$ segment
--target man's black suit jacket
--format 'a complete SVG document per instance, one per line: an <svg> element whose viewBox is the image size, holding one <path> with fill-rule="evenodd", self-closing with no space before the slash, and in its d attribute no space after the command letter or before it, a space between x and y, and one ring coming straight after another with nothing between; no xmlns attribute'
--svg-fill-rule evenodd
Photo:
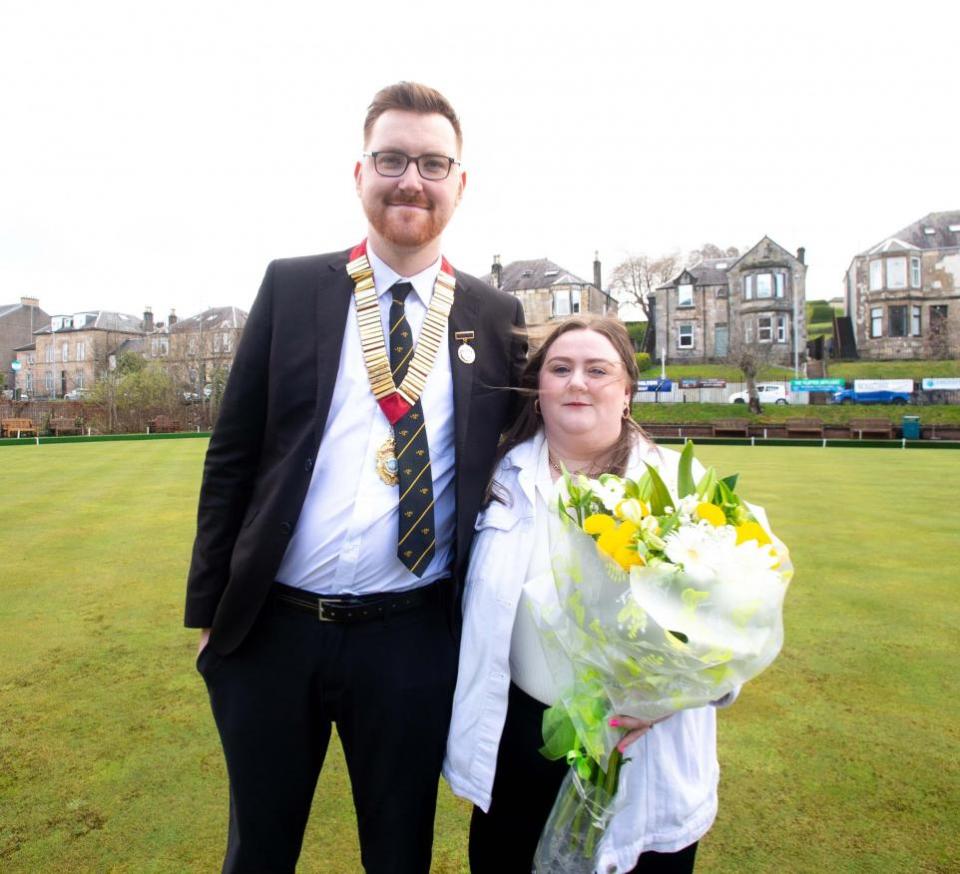
<svg viewBox="0 0 960 874"><path fill-rule="evenodd" d="M210 645L223 655L239 646L262 608L299 516L323 434L338 370L345 324L354 286L345 269L349 252L335 254L279 260L269 266L240 341L206 457L199 502L197 531L188 579L185 618L187 627L212 627ZM456 464L456 532L454 586L448 597L454 623L459 619L459 597L475 521L491 471L498 438L515 406L514 387L525 357L522 309L518 300L458 271L448 330L454 399ZM475 363L465 364L457 355L456 331L474 331ZM356 447L341 447L344 454L356 451Z"/></svg>

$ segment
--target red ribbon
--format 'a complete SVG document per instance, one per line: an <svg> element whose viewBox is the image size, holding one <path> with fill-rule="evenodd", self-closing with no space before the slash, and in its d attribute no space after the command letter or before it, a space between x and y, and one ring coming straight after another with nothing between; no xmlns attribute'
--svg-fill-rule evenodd
<svg viewBox="0 0 960 874"><path fill-rule="evenodd" d="M378 400L379 405L391 425L395 425L413 406L396 391ZM365 239L351 250L348 260L353 261L362 256L366 255L367 240ZM446 259L442 256L441 271L453 276L454 272L452 267Z"/></svg>

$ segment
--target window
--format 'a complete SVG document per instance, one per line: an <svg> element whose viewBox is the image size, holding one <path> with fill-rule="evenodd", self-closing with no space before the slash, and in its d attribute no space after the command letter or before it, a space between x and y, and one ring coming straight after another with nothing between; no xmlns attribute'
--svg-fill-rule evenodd
<svg viewBox="0 0 960 874"><path fill-rule="evenodd" d="M941 320L945 320L947 317L947 305L931 305L929 309L929 317L931 322Z"/></svg>
<svg viewBox="0 0 960 874"><path fill-rule="evenodd" d="M75 374L75 388L80 390L84 390L84 374L83 370L77 370Z"/></svg>
<svg viewBox="0 0 960 874"><path fill-rule="evenodd" d="M554 291L553 296L553 315L558 317L570 315L570 293L568 289ZM220 342L221 338L219 334L215 336L215 351L220 352Z"/></svg>
<svg viewBox="0 0 960 874"><path fill-rule="evenodd" d="M572 313L577 314L581 312L581 301L582 291L578 289L572 293Z"/></svg>
<svg viewBox="0 0 960 874"><path fill-rule="evenodd" d="M894 257L886 259L886 287L889 289L902 289L907 287L906 264L906 257Z"/></svg>
<svg viewBox="0 0 960 874"><path fill-rule="evenodd" d="M48 394L52 394L54 389L54 377L52 371L46 371L44 375L44 383L45 389Z"/></svg>
<svg viewBox="0 0 960 874"><path fill-rule="evenodd" d="M154 337L151 342L151 352L154 357L169 355L169 338L165 337Z"/></svg>
<svg viewBox="0 0 960 874"><path fill-rule="evenodd" d="M61 360L66 363L69 359L69 342L63 342L61 348Z"/></svg>
<svg viewBox="0 0 960 874"><path fill-rule="evenodd" d="M776 339L778 343L782 343L786 342L786 318L782 316L777 317Z"/></svg>
<svg viewBox="0 0 960 874"><path fill-rule="evenodd" d="M888 307L888 335L891 337L902 337L907 336L907 307L904 305L892 305Z"/></svg>
<svg viewBox="0 0 960 874"><path fill-rule="evenodd" d="M911 272L911 278L910 282L911 288L921 288L921 259L915 256L910 258Z"/></svg>
<svg viewBox="0 0 960 874"><path fill-rule="evenodd" d="M683 349L690 349L694 348L694 326L691 324L679 324L678 344L678 348Z"/></svg>
<svg viewBox="0 0 960 874"><path fill-rule="evenodd" d="M775 287L775 296L778 298L784 298L785 282L785 273L774 273Z"/></svg>
<svg viewBox="0 0 960 874"><path fill-rule="evenodd" d="M768 316L761 316L758 320L758 342L771 342L772 338L772 318Z"/></svg>
<svg viewBox="0 0 960 874"><path fill-rule="evenodd" d="M31 394L34 390L34 380L32 372L28 371L26 375L26 391Z"/></svg>
<svg viewBox="0 0 960 874"><path fill-rule="evenodd" d="M756 274L756 298L770 298L772 295L772 275L768 273Z"/></svg>
<svg viewBox="0 0 960 874"><path fill-rule="evenodd" d="M229 333L224 333L223 338L222 345L223 351L228 353L232 351L232 335Z"/></svg>
<svg viewBox="0 0 960 874"><path fill-rule="evenodd" d="M55 359L55 348L52 342L45 350L45 362L52 363Z"/></svg>
<svg viewBox="0 0 960 874"><path fill-rule="evenodd" d="M690 307L694 306L693 295L693 285L689 283L685 283L678 286L678 307Z"/></svg>
<svg viewBox="0 0 960 874"><path fill-rule="evenodd" d="M882 336L882 307L873 307L870 312L871 314L871 322L870 337L875 338Z"/></svg>
<svg viewBox="0 0 960 874"><path fill-rule="evenodd" d="M85 361L85 343L81 341L76 343L75 350L75 356L77 361Z"/></svg>
<svg viewBox="0 0 960 874"><path fill-rule="evenodd" d="M921 306L917 305L911 305L911 336L921 336Z"/></svg>
<svg viewBox="0 0 960 874"><path fill-rule="evenodd" d="M32 365L36 363L36 357L35 352L30 352L28 355L28 363Z"/></svg>
<svg viewBox="0 0 960 874"><path fill-rule="evenodd" d="M218 355L221 351L222 345L222 335L219 333L214 333L213 338L213 352ZM554 315L558 315L557 309L556 292L554 295Z"/></svg>
<svg viewBox="0 0 960 874"><path fill-rule="evenodd" d="M196 355L198 352L198 337L195 335L190 335L188 339L188 354L192 355Z"/></svg>
<svg viewBox="0 0 960 874"><path fill-rule="evenodd" d="M747 320L744 324L744 336L745 342L749 344L753 342L753 326L751 321Z"/></svg>
<svg viewBox="0 0 960 874"><path fill-rule="evenodd" d="M871 260L869 266L869 291L879 290L883 288L883 262L881 259Z"/></svg>
<svg viewBox="0 0 960 874"><path fill-rule="evenodd" d="M749 300L754 297L755 285L755 275L749 275L744 278L744 299Z"/></svg>

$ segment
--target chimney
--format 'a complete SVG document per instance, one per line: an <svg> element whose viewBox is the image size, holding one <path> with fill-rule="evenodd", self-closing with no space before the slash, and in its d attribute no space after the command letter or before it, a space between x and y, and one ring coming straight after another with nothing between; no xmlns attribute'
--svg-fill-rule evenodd
<svg viewBox="0 0 960 874"><path fill-rule="evenodd" d="M799 247L797 251L797 258L801 264L805 264L805 247Z"/></svg>
<svg viewBox="0 0 960 874"><path fill-rule="evenodd" d="M153 332L154 326L152 310L150 306L145 306L143 315L142 328L144 332L149 333Z"/></svg>
<svg viewBox="0 0 960 874"><path fill-rule="evenodd" d="M492 280L494 287L498 289L502 288L502 267L500 261L500 257L498 254L493 256L493 262L491 268Z"/></svg>
<svg viewBox="0 0 960 874"><path fill-rule="evenodd" d="M171 308L170 313L168 319L168 325L171 327L177 323L178 319L173 308Z"/></svg>
<svg viewBox="0 0 960 874"><path fill-rule="evenodd" d="M593 263L594 281L594 285L598 290L602 290L601 264L598 251L595 251L595 258Z"/></svg>
<svg viewBox="0 0 960 874"><path fill-rule="evenodd" d="M25 307L39 308L39 299L34 297L27 297L21 296L20 301L21 305Z"/></svg>

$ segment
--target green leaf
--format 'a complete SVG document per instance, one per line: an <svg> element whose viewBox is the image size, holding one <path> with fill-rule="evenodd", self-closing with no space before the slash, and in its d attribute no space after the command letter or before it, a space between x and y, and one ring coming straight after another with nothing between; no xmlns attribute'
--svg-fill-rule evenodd
<svg viewBox="0 0 960 874"><path fill-rule="evenodd" d="M704 473L697 485L696 491L701 500L707 502L713 502L717 480L717 474L715 468L711 467Z"/></svg>
<svg viewBox="0 0 960 874"><path fill-rule="evenodd" d="M682 498L694 493L695 487L692 475L692 463L694 456L694 445L691 440L687 440L681 453L678 465L677 485L678 497Z"/></svg>
<svg viewBox="0 0 960 874"><path fill-rule="evenodd" d="M545 757L551 760L565 759L570 752L580 748L573 723L562 705L558 704L547 709L543 714L542 727L542 732L545 743L539 752Z"/></svg>
<svg viewBox="0 0 960 874"><path fill-rule="evenodd" d="M645 462L650 481L650 491L649 500L651 511L654 515L663 515L666 507L673 506L673 500L667 487L657 471L650 464Z"/></svg>
<svg viewBox="0 0 960 874"><path fill-rule="evenodd" d="M729 489L731 493L735 491L738 480L739 474L732 474L722 479Z"/></svg>

